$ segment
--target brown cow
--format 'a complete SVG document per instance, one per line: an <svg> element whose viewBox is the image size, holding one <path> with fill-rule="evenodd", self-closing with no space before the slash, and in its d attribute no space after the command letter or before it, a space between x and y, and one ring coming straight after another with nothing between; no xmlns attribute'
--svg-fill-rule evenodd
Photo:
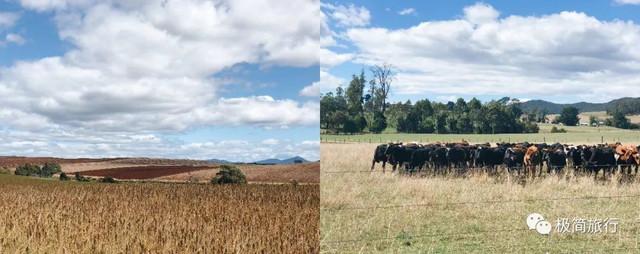
<svg viewBox="0 0 640 254"><path fill-rule="evenodd" d="M630 145L624 145L617 143L615 147L615 151L617 156L618 156L617 161L620 165L627 165L630 172L632 167L634 164L636 167L635 171L637 173L640 162L640 155L638 151L637 147Z"/></svg>
<svg viewBox="0 0 640 254"><path fill-rule="evenodd" d="M531 173L532 176L535 176L536 168L537 165L540 165L540 171L539 175L541 175L542 171L542 157L541 152L538 148L537 146L533 145L531 146L530 146L526 149L524 157L523 164L526 170Z"/></svg>

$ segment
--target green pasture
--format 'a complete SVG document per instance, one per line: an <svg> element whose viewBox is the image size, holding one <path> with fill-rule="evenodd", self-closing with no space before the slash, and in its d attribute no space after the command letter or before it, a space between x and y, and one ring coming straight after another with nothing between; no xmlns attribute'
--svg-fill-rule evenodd
<svg viewBox="0 0 640 254"><path fill-rule="evenodd" d="M526 142L542 143L540 142L553 143L557 142L573 144L610 143L618 142L640 144L640 131L634 130L627 130L604 126L602 127L578 126L565 126L549 124L539 124L540 129L540 133L516 134L426 134L396 133L388 131L381 134L366 134L344 135L321 134L321 141L331 143L353 142L362 143L382 143L395 141L428 143L433 142L456 142L465 140L471 143L500 142ZM553 126L566 129L567 133L549 133Z"/></svg>

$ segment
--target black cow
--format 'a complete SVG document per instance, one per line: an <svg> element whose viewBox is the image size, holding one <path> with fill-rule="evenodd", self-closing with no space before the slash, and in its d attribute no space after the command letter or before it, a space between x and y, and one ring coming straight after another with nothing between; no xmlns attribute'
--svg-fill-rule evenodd
<svg viewBox="0 0 640 254"><path fill-rule="evenodd" d="M432 150L430 158L433 165L435 175L436 171L441 170L447 167L448 163L447 156L447 148L443 146L435 146L433 152Z"/></svg>
<svg viewBox="0 0 640 254"><path fill-rule="evenodd" d="M374 152L371 168L372 172L374 169L374 167L376 163L382 162L382 164L383 174L385 171L385 166L387 162L388 158L386 154L385 153L389 145L387 144L382 144L377 146Z"/></svg>
<svg viewBox="0 0 640 254"><path fill-rule="evenodd" d="M446 155L447 159L448 168L461 169L459 168L466 169L467 164L466 166L467 152L465 148L465 147L460 146L456 145L447 149Z"/></svg>
<svg viewBox="0 0 640 254"><path fill-rule="evenodd" d="M547 165L547 173L550 173L553 169L557 173L561 171L566 165L566 161L567 157L563 145L559 144L555 144L550 147L546 148L543 153L543 158Z"/></svg>
<svg viewBox="0 0 640 254"><path fill-rule="evenodd" d="M593 146L583 149L583 157L585 167L589 172L594 173L596 177L602 168L604 176L608 173L610 174L613 167L617 166L616 165L615 151L611 147L600 145L596 146Z"/></svg>
<svg viewBox="0 0 640 254"><path fill-rule="evenodd" d="M411 160L411 156L413 152L417 147L409 146L405 146L401 144L391 144L387 148L385 153L388 159L388 163L392 165L392 173L398 168L402 168L403 165L408 164Z"/></svg>
<svg viewBox="0 0 640 254"><path fill-rule="evenodd" d="M431 148L427 146L428 147L419 147L414 150L413 151L410 160L409 167L411 174L417 168L418 172L420 172L427 163L429 160L431 152Z"/></svg>
<svg viewBox="0 0 640 254"><path fill-rule="evenodd" d="M520 171L520 170L523 166L524 157L525 153L524 149L520 147L510 147L505 150L504 157L504 163L508 170L510 171L514 169L516 169L519 175Z"/></svg>
<svg viewBox="0 0 640 254"><path fill-rule="evenodd" d="M582 168L583 170L583 160L581 155L582 153L582 146L578 146L574 147L569 147L567 150L567 158L574 170L578 171Z"/></svg>

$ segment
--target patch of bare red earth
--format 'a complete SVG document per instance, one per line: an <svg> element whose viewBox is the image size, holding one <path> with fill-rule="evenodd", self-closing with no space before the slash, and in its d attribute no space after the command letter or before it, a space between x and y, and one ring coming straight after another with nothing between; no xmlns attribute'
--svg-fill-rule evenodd
<svg viewBox="0 0 640 254"><path fill-rule="evenodd" d="M185 173L202 170L217 168L213 166L192 166L176 165L174 166L147 166L127 167L113 168L94 170L84 171L80 174L87 176L91 176L104 177L109 176L118 179L150 179L170 175Z"/></svg>
<svg viewBox="0 0 640 254"><path fill-rule="evenodd" d="M236 166L241 169L246 176L249 182L260 183L287 183L292 181L296 181L300 183L320 183L320 162L314 162L312 163L281 165L267 165L245 164L236 164ZM214 177L219 170L220 169L210 169L177 174L173 175L169 175L157 178L157 180L182 181L190 181L194 180L199 181L206 181Z"/></svg>

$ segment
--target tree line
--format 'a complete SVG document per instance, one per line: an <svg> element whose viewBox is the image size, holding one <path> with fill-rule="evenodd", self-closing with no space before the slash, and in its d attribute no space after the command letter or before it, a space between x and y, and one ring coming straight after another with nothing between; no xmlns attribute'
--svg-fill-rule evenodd
<svg viewBox="0 0 640 254"><path fill-rule="evenodd" d="M484 103L474 97L467 102L462 98L444 103L432 101L425 99L419 100L414 103L410 101L392 103L388 102L388 97L395 74L391 65L384 65L370 67L372 79L366 80L364 69L359 75L353 75L349 84L346 88L338 87L335 91L321 95L321 129L328 133L342 133L349 134L366 132L380 133L389 128L398 132L409 133L466 134L530 133L540 132L537 123L548 122L548 111L535 108L525 113L519 106L519 100L506 97ZM627 129L638 128L638 124L632 124L624 114L635 110L634 100L627 103L619 103L618 107L607 112L611 116L603 121L604 125ZM564 107L560 115L550 122L555 123L561 123L566 126L574 126L579 125L579 110L572 106ZM602 124L593 115L589 120L589 125L596 126Z"/></svg>
<svg viewBox="0 0 640 254"><path fill-rule="evenodd" d="M358 133L365 132L380 133L389 127L399 132L412 133L428 133L485 134L508 133L530 133L540 131L533 118L523 117L523 112L516 104L504 99L491 101L483 104L476 97L467 102L461 98L454 102L443 103L431 101L424 99L412 103L411 101L392 103L387 102L388 97L395 74L390 65L375 66L370 69L373 78L367 82L364 71L357 75L353 75L352 79L346 89L339 87L335 91L321 95L321 128L325 131L331 133Z"/></svg>

